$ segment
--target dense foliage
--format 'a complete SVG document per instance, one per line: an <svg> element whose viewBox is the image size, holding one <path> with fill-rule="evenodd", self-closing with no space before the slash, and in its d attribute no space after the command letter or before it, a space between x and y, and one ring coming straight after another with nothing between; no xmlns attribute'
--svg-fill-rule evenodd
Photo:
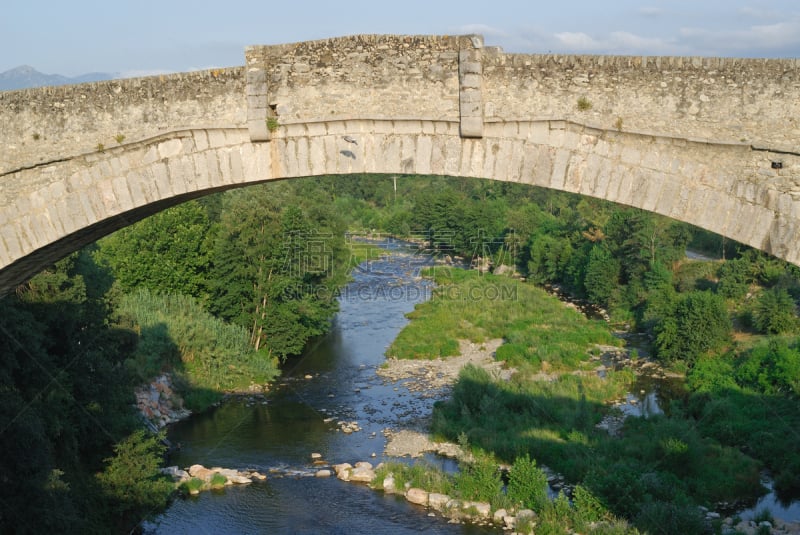
<svg viewBox="0 0 800 535"><path fill-rule="evenodd" d="M164 487L156 483L156 467L161 457L148 446L141 448L134 446L142 442L134 432L138 423L130 409L134 379L123 364L137 343L135 335L108 322L113 303L107 291L108 275L96 267L87 254L73 254L19 288L16 295L0 300L0 398L0 477L4 483L0 487L0 531L20 533L64 532L101 533L131 529L152 510L153 503L165 504ZM103 471L105 458L118 443L116 460L141 467L134 473L123 471L112 475ZM141 478L154 481L153 489Z"/></svg>
<svg viewBox="0 0 800 535"><path fill-rule="evenodd" d="M796 340L800 271L767 255L661 216L588 198L515 184L439 177L397 177L358 175L271 184L217 194L169 209L129 227L60 262L0 301L0 423L1 531L32 532L127 532L165 503L167 487L155 472L163 449L156 438L140 433L131 408L133 386L167 369L177 374L188 402L201 409L223 392L271 380L281 359L302 352L309 340L325 332L336 307L335 294L354 262L344 240L345 230L388 233L413 239L445 260L512 272L529 282L438 267L436 298L411 314L413 321L389 350L394 356L427 358L456 354L459 339L504 339L496 356L521 370L511 381L501 381L475 368L464 369L450 401L436 405L435 432L473 447L478 459L457 478L435 477L411 468L407 476L467 499L485 497L500 507L520 502L538 511L541 530L625 532L625 524L592 524L622 515L643 530L693 533L702 528L695 505L757 494L759 467L773 470L778 491L800 493L800 466L793 437L800 424L800 346ZM659 417L628 420L621 441L595 429L610 400L630 388L631 374L617 371L602 381L592 373L589 348L615 343L603 322L588 320L550 298L536 284L558 289L605 309L613 326L637 330L651 340L654 358L687 374L687 391ZM572 499L541 500L541 463L579 483ZM512 464L507 494L501 493L496 461ZM721 260L687 260L687 245Z"/></svg>
<svg viewBox="0 0 800 535"><path fill-rule="evenodd" d="M172 372L189 407L202 410L226 392L266 383L276 376L278 359L302 351L308 339L324 332L336 307L336 290L346 279L350 260L341 219L322 198L299 194L296 188L284 184L222 194L179 205L124 229L54 265L0 301L0 408L0 510L0 531L25 533L60 532L90 533L131 532L146 516L160 512L172 491L172 484L157 474L165 452L159 438L145 434L132 408L134 387L167 370Z"/></svg>

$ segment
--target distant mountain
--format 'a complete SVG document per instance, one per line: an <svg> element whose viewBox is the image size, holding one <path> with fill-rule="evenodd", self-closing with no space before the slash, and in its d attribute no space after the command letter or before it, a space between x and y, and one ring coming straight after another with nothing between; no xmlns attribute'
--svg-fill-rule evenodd
<svg viewBox="0 0 800 535"><path fill-rule="evenodd" d="M4 72L0 73L0 91L20 89L32 87L47 86L53 86L107 80L118 77L118 75L111 73L93 73L85 74L75 77L68 77L56 74L45 74L40 72L29 66L25 65L8 70Z"/></svg>

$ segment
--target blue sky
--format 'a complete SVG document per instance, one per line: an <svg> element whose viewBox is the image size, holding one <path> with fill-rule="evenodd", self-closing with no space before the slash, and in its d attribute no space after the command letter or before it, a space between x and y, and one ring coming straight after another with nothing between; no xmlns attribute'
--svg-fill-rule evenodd
<svg viewBox="0 0 800 535"><path fill-rule="evenodd" d="M43 72L72 76L89 72L114 72L126 75L150 74L243 64L243 50L245 45L285 43L360 33L439 34L483 33L488 45L498 45L508 52L767 57L800 57L800 0L481 0L369 0L190 0L5 0L0 21L0 72L26 63Z"/></svg>

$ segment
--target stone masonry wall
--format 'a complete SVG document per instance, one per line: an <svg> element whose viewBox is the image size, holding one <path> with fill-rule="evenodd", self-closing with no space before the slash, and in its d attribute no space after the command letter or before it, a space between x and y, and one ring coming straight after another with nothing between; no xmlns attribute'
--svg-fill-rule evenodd
<svg viewBox="0 0 800 535"><path fill-rule="evenodd" d="M578 56L505 54L490 48L484 51L484 95L486 120L565 119L606 129L619 129L665 136L745 144L800 153L800 59L756 59L673 57ZM577 101L583 97L591 108L580 110Z"/></svg>
<svg viewBox="0 0 800 535"><path fill-rule="evenodd" d="M266 70L267 99L280 123L286 123L354 118L391 118L398 119L459 120L459 50L474 47L471 37L425 36L394 36L363 35L282 45L249 47L246 51L247 68L260 68Z"/></svg>
<svg viewBox="0 0 800 535"><path fill-rule="evenodd" d="M97 150L99 143L108 149L117 146L117 135L124 136L124 143L187 127L217 127L242 126L245 122L244 80L242 67L52 87L0 92L0 125L0 172Z"/></svg>

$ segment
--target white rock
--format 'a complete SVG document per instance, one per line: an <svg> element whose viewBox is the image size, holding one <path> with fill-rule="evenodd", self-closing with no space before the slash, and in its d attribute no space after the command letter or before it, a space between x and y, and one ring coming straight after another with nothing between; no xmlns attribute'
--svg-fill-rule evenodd
<svg viewBox="0 0 800 535"><path fill-rule="evenodd" d="M383 484L383 488L385 492L393 492L395 489L395 480L393 476L389 475L384 478Z"/></svg>
<svg viewBox="0 0 800 535"><path fill-rule="evenodd" d="M319 478L324 478L329 477L332 475L331 471L327 469L323 469L316 472L315 476Z"/></svg>
<svg viewBox="0 0 800 535"><path fill-rule="evenodd" d="M357 466L351 471L350 476L350 481L359 482L370 483L374 480L376 476L368 462L369 467L365 466Z"/></svg>
<svg viewBox="0 0 800 535"><path fill-rule="evenodd" d="M463 510L474 509L477 513L477 514L483 517L489 517L491 510L491 505L485 502L465 501L462 505Z"/></svg>
<svg viewBox="0 0 800 535"><path fill-rule="evenodd" d="M409 502L421 505L428 505L429 494L427 491L417 488L409 488L405 495L406 498Z"/></svg>
<svg viewBox="0 0 800 535"><path fill-rule="evenodd" d="M429 493L428 498L428 505L433 508L440 511L445 509L448 502L452 499L448 495L436 493Z"/></svg>

